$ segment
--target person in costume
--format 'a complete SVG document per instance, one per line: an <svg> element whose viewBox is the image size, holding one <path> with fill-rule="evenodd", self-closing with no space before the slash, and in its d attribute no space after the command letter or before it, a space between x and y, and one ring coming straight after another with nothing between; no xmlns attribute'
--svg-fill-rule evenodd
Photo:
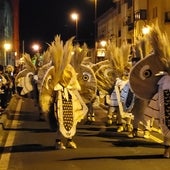
<svg viewBox="0 0 170 170"><path fill-rule="evenodd" d="M55 146L56 149L61 149L72 148L76 150L77 146L73 138L76 133L77 123L81 121L86 116L88 109L79 92L81 89L79 82L77 80L77 73L73 67L70 63L72 55L73 49L72 42L73 38L69 39L65 44L60 40L60 36L56 36L54 42L50 45L48 50L52 60L52 64L51 65L44 76L40 92L40 105L45 117L49 123L51 128L56 131L56 135ZM63 143L66 142L66 144Z"/></svg>
<svg viewBox="0 0 170 170"><path fill-rule="evenodd" d="M7 107L8 99L8 90L10 81L9 80L7 76L4 71L5 71L4 68L4 66L2 65L0 65L0 112L5 111L3 110Z"/></svg>
<svg viewBox="0 0 170 170"><path fill-rule="evenodd" d="M166 33L163 33L157 24L153 24L150 28L150 32L147 37L152 48L152 52L145 57L136 64L133 68L130 74L130 84L133 91L138 98L145 100L149 100L148 105L144 111L149 115L149 113L155 114L155 117L159 118L159 125L162 131L164 139L164 145L165 147L163 156L166 158L170 158L170 129L169 122L170 118L169 109L169 95L170 85L169 87L170 81L170 54L169 49L170 43Z"/></svg>
<svg viewBox="0 0 170 170"><path fill-rule="evenodd" d="M34 75L36 74L36 68L34 64L32 63L30 55L26 53L27 54L23 54L24 67L23 70L22 70L16 75L15 80L15 84L17 91L18 94L24 97L28 97L33 98L34 85L33 84Z"/></svg>
<svg viewBox="0 0 170 170"><path fill-rule="evenodd" d="M110 70L112 70L114 74L115 75L111 78L114 79L113 87L110 94L109 90L108 92L109 92L107 96L107 101L106 101L109 106L108 113L108 124L112 124L112 121L115 114L116 116L116 121L119 126L117 130L118 132L125 131L123 130L131 131L132 129L131 122L132 118L131 114L128 109L124 107L126 104L126 98L129 94L129 90L127 89L128 85L128 76L131 65L129 61L130 45L126 43L124 44L120 47L116 47L114 43L110 42L109 41L107 48L107 55L109 58L111 66ZM125 86L126 90L122 90ZM130 105L133 103L133 98L132 101Z"/></svg>
<svg viewBox="0 0 170 170"><path fill-rule="evenodd" d="M10 65L7 65L5 71L5 73L8 77L9 81L8 96L8 102L10 100L12 96L15 92L15 83L14 70L14 66Z"/></svg>
<svg viewBox="0 0 170 170"><path fill-rule="evenodd" d="M39 106L39 88L38 90L39 80L38 75L39 67L35 67L37 66L33 63L29 54L25 53L24 55L23 53L23 60L24 66L23 70L22 70L16 75L15 80L15 84L17 91L17 92L20 96L33 99L34 103L35 106L38 107L39 113L39 120L44 120L44 118L42 114L41 109Z"/></svg>
<svg viewBox="0 0 170 170"><path fill-rule="evenodd" d="M81 89L79 92L83 100L86 104L88 108L87 118L87 122L85 123L91 123L95 121L95 115L93 107L93 103L94 103L96 99L97 89L97 80L94 72L90 65L90 57L88 57L88 49L86 44L80 47L78 44L74 46L73 50L73 54L71 62L71 64L74 68L77 73L77 79L81 87Z"/></svg>
<svg viewBox="0 0 170 170"><path fill-rule="evenodd" d="M133 118L133 129L128 135L128 137L132 138L135 137L139 137L143 136L145 138L149 138L150 134L150 126L148 125L148 121L146 120L146 116L144 116L144 111L147 105L147 101L146 100L142 100L136 96L134 98L134 103L133 107L131 111L134 117ZM132 66L135 66L137 62L139 62L142 57L141 56L138 51L141 51L137 48L139 48L139 44L135 46L133 44L133 51L132 49L133 56L131 60L132 60ZM130 84L129 85L130 87Z"/></svg>

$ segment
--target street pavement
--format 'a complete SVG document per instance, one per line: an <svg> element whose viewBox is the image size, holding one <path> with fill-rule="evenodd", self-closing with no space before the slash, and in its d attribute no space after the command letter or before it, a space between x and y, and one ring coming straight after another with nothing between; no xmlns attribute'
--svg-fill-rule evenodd
<svg viewBox="0 0 170 170"><path fill-rule="evenodd" d="M48 152L54 150L53 145L53 140L50 140L49 135L51 134L52 138L55 139L55 133L50 132L48 122L40 120L39 110L33 99L23 98L17 95L14 95L5 111L0 117L0 125L1 123L0 132L0 151L3 153L5 147L5 152L10 152L11 145L13 145L13 153L19 153L22 151L21 159L19 156L11 156L15 158L11 166L17 163L17 166L23 166L17 162L19 158L26 163L27 161L30 169L29 161L27 158L33 151L40 156L31 161L35 163L33 168L41 166L38 164L44 160L51 162L51 155L48 159L48 154L54 154L56 159L58 160L58 166L64 170L63 164L61 164L61 160L70 160L64 164L68 164L69 168L64 168L68 170L78 170L79 168L70 167L69 163L74 162L77 167L79 162L87 161L83 169L94 169L89 165L90 159L96 160L97 165L95 164L96 169L105 169L109 170L116 169L112 166L120 167L116 170L127 170L126 166L131 168L129 169L137 169L139 170L145 167L152 167L154 162L158 162L156 166L154 163L154 167L159 165L159 169L163 166L162 170L169 169L164 167L168 162L162 163L163 144L161 144L162 138L161 134L152 131L153 138L149 139L139 138L127 138L127 132L117 133L117 125L107 126L106 123L106 119L107 113L106 108L95 105L94 109L96 121L92 123L87 122L86 118L77 125L77 134L74 138L81 147L74 152L69 151L65 152ZM8 155L2 154L0 163L0 170L12 170L14 169L3 168L10 166L6 164L11 159ZM42 151L47 151L44 157L42 152L36 153L37 148ZM15 133L20 133L21 136L18 134L15 140L15 145L13 144ZM7 135L8 130L13 133L11 135ZM118 161L125 160L123 165ZM141 161L145 163L137 167ZM152 163L146 161L152 159ZM109 164L102 163L108 161L109 161ZM28 154L25 156L24 155L24 151ZM130 161L132 160L136 163L134 164ZM43 145L37 145L37 143L41 144ZM29 154L28 149L30 149ZM48 165L43 165L44 167Z"/></svg>
<svg viewBox="0 0 170 170"><path fill-rule="evenodd" d="M8 106L4 112L0 117L0 121L1 127L2 129L13 128L20 128L24 129L31 128L50 129L48 122L44 121L40 119L40 113L39 109L33 99L28 98L24 98L16 94L11 98L11 99ZM80 129L96 130L97 131L102 135L110 136L115 135L116 132L118 135L122 134L126 134L127 136L127 132L123 132L119 133L117 131L118 126L114 124L109 126L107 124L107 107L95 105L94 108L95 117L95 121L93 122L88 122L87 118L85 118L79 123L78 124L77 128ZM162 143L163 139L161 134L153 131L151 134L151 139L149 140L152 140L158 143ZM140 136L141 135L142 137L142 133L138 135Z"/></svg>

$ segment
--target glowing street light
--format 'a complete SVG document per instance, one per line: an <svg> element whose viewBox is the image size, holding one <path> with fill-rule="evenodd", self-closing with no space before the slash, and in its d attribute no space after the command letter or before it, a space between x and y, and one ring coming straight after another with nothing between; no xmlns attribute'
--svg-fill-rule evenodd
<svg viewBox="0 0 170 170"><path fill-rule="evenodd" d="M150 30L149 26L145 26L142 28L142 32L144 35L149 34Z"/></svg>
<svg viewBox="0 0 170 170"><path fill-rule="evenodd" d="M107 43L105 40L101 40L103 41L100 41L100 45L103 47L106 47Z"/></svg>
<svg viewBox="0 0 170 170"><path fill-rule="evenodd" d="M73 13L72 12L71 17L75 22L76 26L76 42L78 39L78 19L79 17L77 13Z"/></svg>
<svg viewBox="0 0 170 170"><path fill-rule="evenodd" d="M7 43L5 43L4 46L4 63L5 67L7 64L7 58L6 60L7 56L7 50L8 52L11 48L11 44Z"/></svg>
<svg viewBox="0 0 170 170"><path fill-rule="evenodd" d="M35 52L39 52L40 48L40 45L38 44L34 44L33 43L32 48Z"/></svg>

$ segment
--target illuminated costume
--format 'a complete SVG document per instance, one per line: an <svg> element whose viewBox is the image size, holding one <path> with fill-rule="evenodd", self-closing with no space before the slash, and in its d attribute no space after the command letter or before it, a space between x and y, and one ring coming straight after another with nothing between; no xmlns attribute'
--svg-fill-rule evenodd
<svg viewBox="0 0 170 170"><path fill-rule="evenodd" d="M169 77L170 71L170 56L169 47L170 43L169 43L167 35L165 33L161 32L157 25L153 25L149 34L148 37L150 41L153 51L153 52L148 55L137 63L133 68L130 74L130 84L133 91L138 97L144 100L148 100L149 102L148 106L145 111L149 116L149 113L155 113L155 117L159 118L159 125L161 128L163 133L164 139L165 148L164 157L169 158L170 156L170 135L169 122L170 118L169 109L169 105L170 75Z"/></svg>
<svg viewBox="0 0 170 170"><path fill-rule="evenodd" d="M121 123L126 124L130 127L131 127L131 114L126 112L129 112L127 108L125 108L126 104L126 100L125 93L123 94L124 100L122 97L121 99L121 91L128 80L128 73L131 66L129 62L129 56L130 46L127 44L123 44L120 48L115 46L115 44L111 42L108 42L106 52L108 59L109 60L103 61L102 61L100 66L99 64L95 67L96 71L95 73L97 80L97 85L98 89L102 94L106 96L106 102L108 106L108 116L107 114L108 120L108 125L111 125L114 117L116 114L116 118L118 121L117 123L122 125L123 124ZM122 130L126 129L122 126L120 131L124 131ZM123 92L127 92L126 95L130 94L126 91L127 89ZM133 128L129 128L130 131Z"/></svg>
<svg viewBox="0 0 170 170"><path fill-rule="evenodd" d="M89 123L94 122L95 120L95 114L93 108L93 104L96 98L97 88L97 81L95 75L95 74L89 63L90 63L89 60L90 59L87 55L88 50L86 45L84 44L80 49L79 45L74 46L72 60L71 59L71 64L74 68L77 73L77 79L81 87L80 94L83 100L86 104L88 106L87 121Z"/></svg>
<svg viewBox="0 0 170 170"><path fill-rule="evenodd" d="M32 97L33 94L32 94L34 90L33 82L34 76L36 72L36 68L34 64L32 63L31 58L29 54L24 54L23 57L24 65L24 69L17 74L15 78L15 85L17 89L18 94L25 97Z"/></svg>
<svg viewBox="0 0 170 170"><path fill-rule="evenodd" d="M9 83L7 78L4 72L4 68L3 65L0 65L0 115L3 110L4 112L4 110L7 106L7 102L8 102L7 98L8 90L8 83Z"/></svg>
<svg viewBox="0 0 170 170"><path fill-rule="evenodd" d="M40 76L36 74L38 74L40 68L36 67L33 63L29 54L24 54L22 60L23 58L24 65L24 69L22 70L16 75L15 80L15 84L17 91L18 94L23 97L27 97L33 99L34 101L34 105L38 107L39 111L39 120L44 120L44 118L42 114L41 109L39 106L39 92L40 88L39 87L42 81Z"/></svg>
<svg viewBox="0 0 170 170"><path fill-rule="evenodd" d="M62 41L61 41L59 36L56 36L54 41L49 48L49 52L52 60L52 64L50 68L49 68L44 76L40 92L40 105L44 114L46 118L49 122L52 129L57 131L56 145L56 149L75 148L77 148L76 144L74 143L72 139L76 132L77 123L81 121L85 116L88 110L87 106L82 99L78 91L82 90L77 80L77 74L74 69L70 64L72 53L73 48L72 43L72 39L68 40L64 46ZM67 138L66 148L62 141L62 137Z"/></svg>

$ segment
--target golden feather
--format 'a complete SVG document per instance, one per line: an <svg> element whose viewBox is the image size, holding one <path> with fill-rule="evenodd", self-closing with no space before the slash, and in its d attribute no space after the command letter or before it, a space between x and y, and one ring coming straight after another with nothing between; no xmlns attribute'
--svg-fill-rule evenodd
<svg viewBox="0 0 170 170"><path fill-rule="evenodd" d="M88 58L90 57L87 57L88 49L86 45L85 44L81 47L78 45L74 46L73 54L71 62L71 64L74 68L77 73L78 73L77 78L79 83L81 87L80 95L81 95L85 103L88 103L92 101L96 96L97 87L97 83L96 78L94 72L90 66L89 65Z"/></svg>
<svg viewBox="0 0 170 170"><path fill-rule="evenodd" d="M109 59L113 66L113 69L114 67L116 74L117 72L117 77L122 77L124 73L125 68L128 66L129 66L129 60L130 48L130 44L124 43L121 47L117 47L113 42L108 42L107 50L107 54Z"/></svg>
<svg viewBox="0 0 170 170"><path fill-rule="evenodd" d="M149 40L151 44L153 51L156 55L160 56L161 61L162 61L165 66L167 70L166 71L170 73L170 42L168 37L166 33L166 32L161 31L161 30L157 23L156 25L152 25L150 29L150 33L148 34Z"/></svg>
<svg viewBox="0 0 170 170"><path fill-rule="evenodd" d="M29 54L25 53L24 55L23 53L23 59L25 67L28 71L35 73L36 71L36 67L32 62L31 58Z"/></svg>

